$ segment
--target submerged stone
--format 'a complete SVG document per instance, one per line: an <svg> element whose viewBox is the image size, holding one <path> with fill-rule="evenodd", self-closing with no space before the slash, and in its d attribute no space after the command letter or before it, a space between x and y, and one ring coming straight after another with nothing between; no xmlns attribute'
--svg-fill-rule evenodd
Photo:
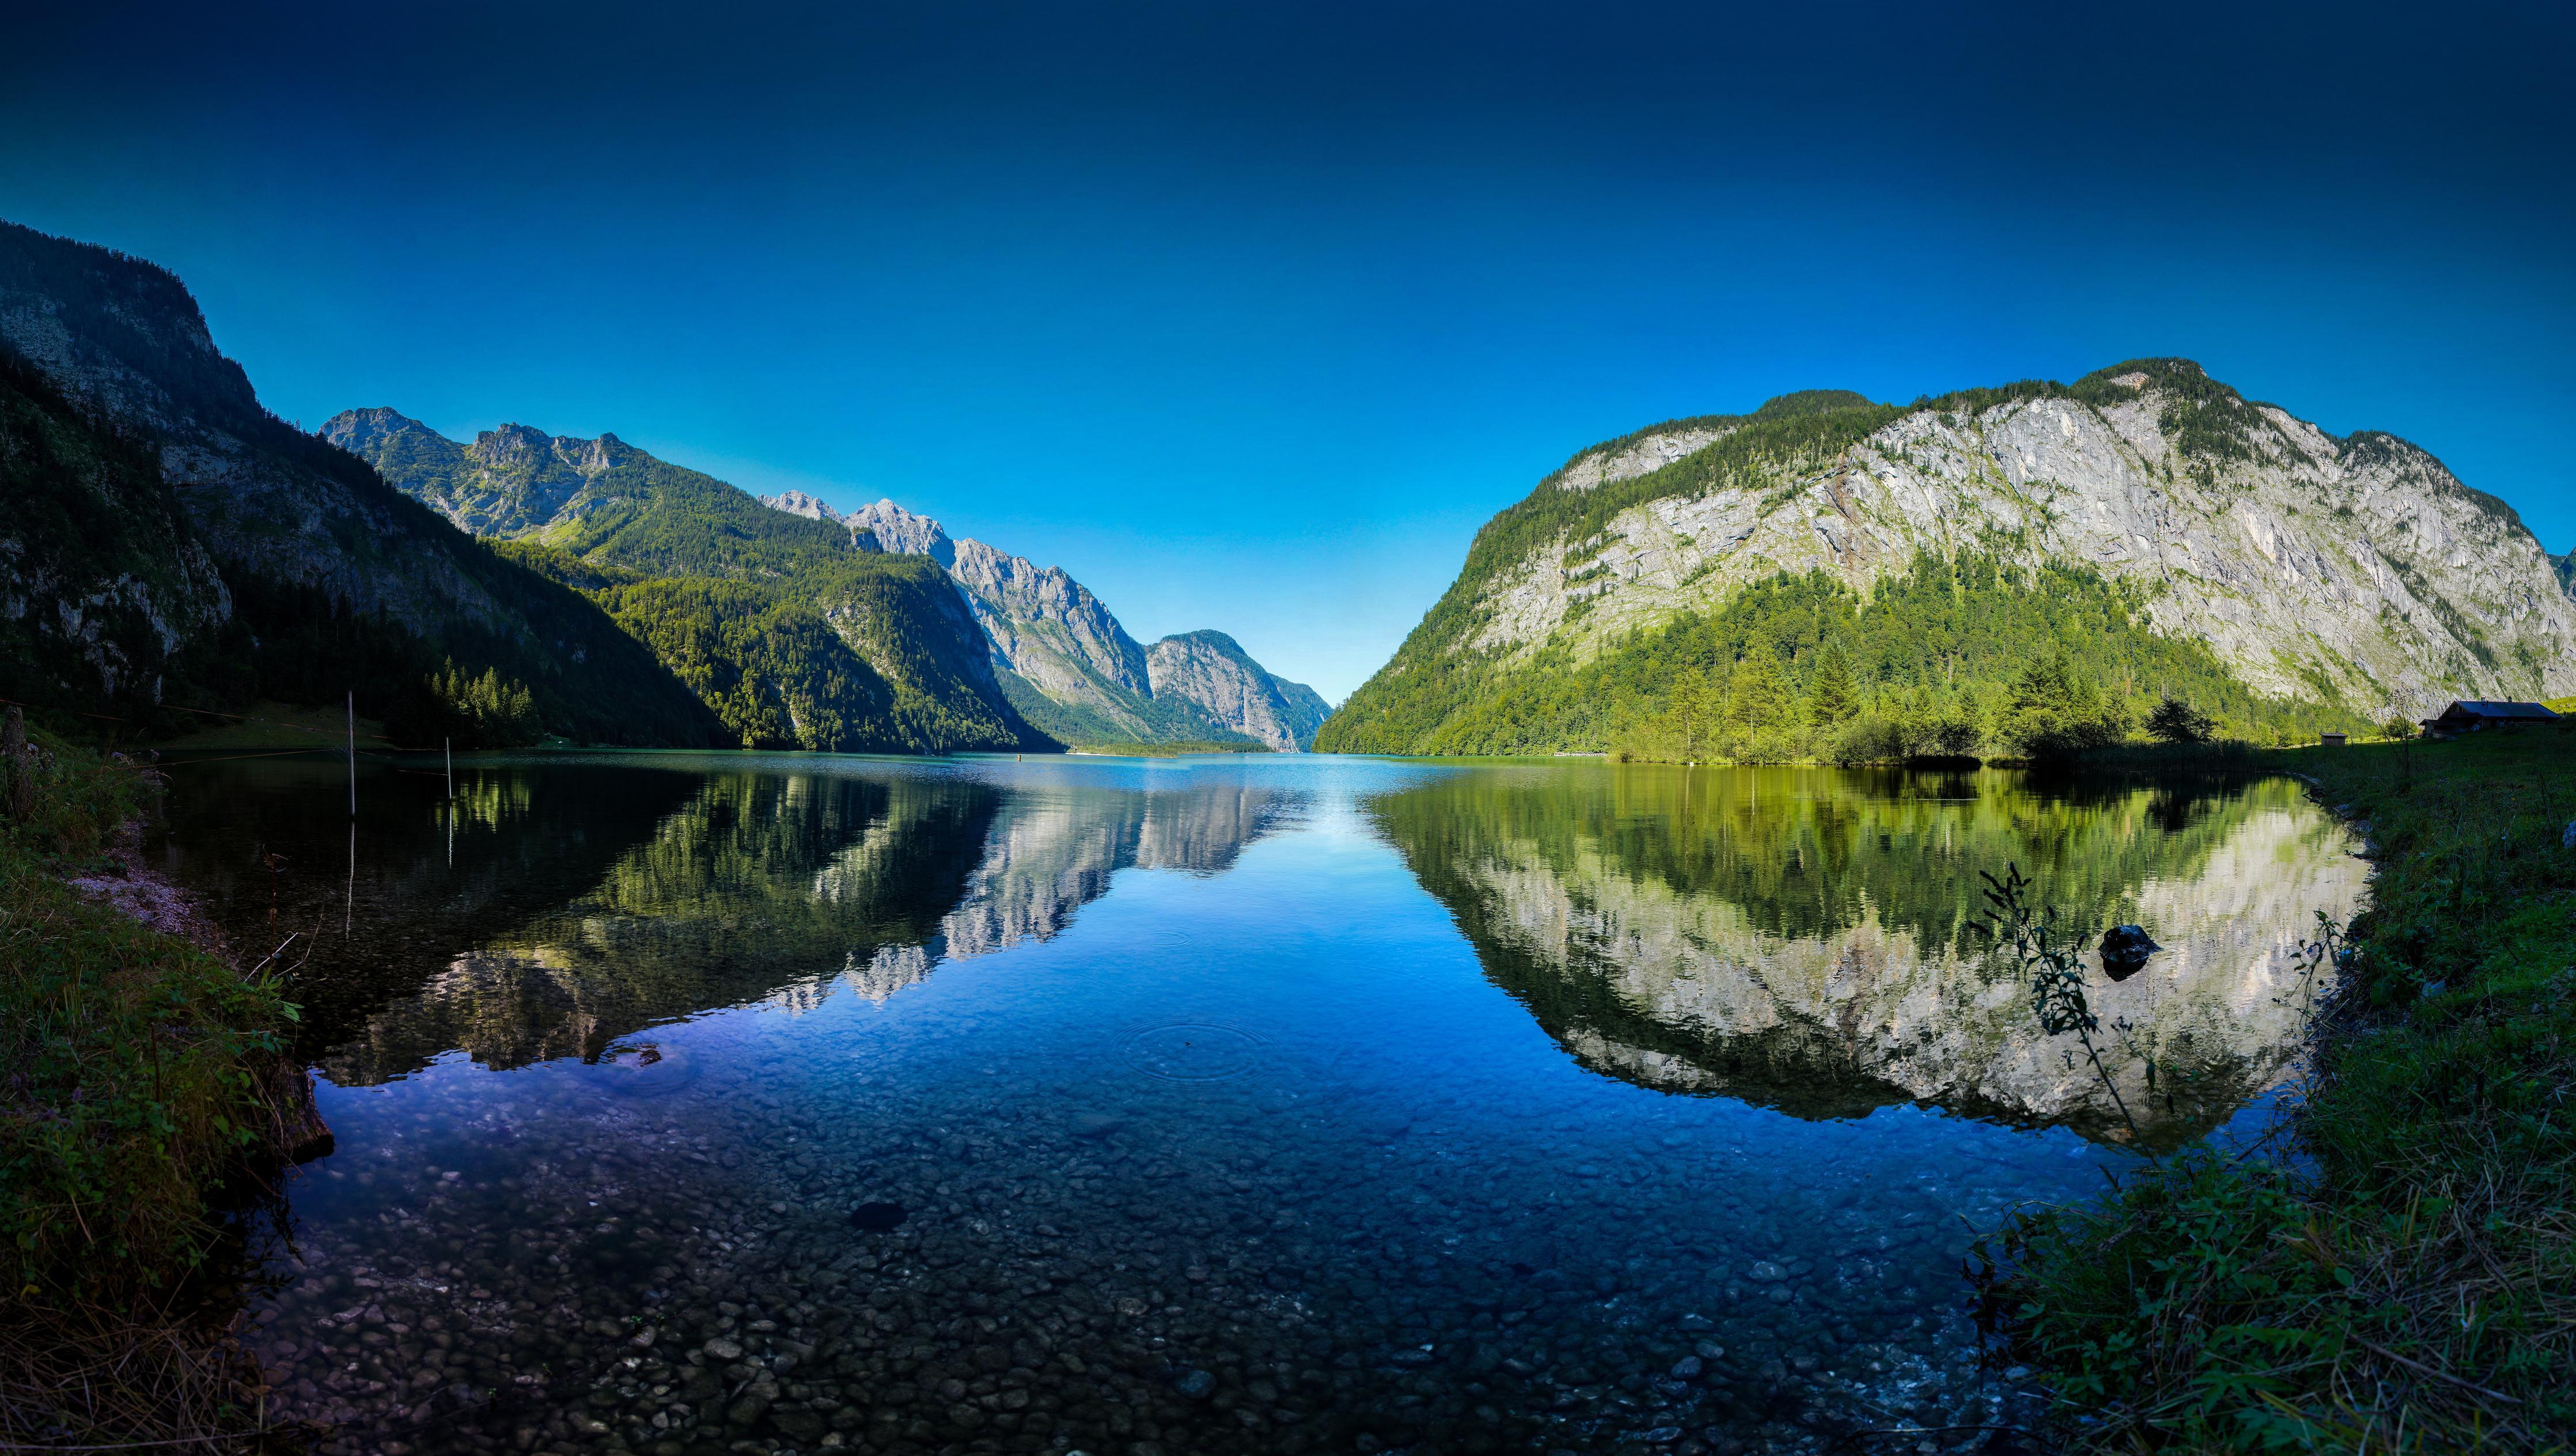
<svg viewBox="0 0 2576 1456"><path fill-rule="evenodd" d="M2113 982L2124 981L2142 969L2151 955L2162 949L2141 927L2133 924L2114 925L2102 938L2100 953L2103 968Z"/></svg>
<svg viewBox="0 0 2576 1456"><path fill-rule="evenodd" d="M850 1214L848 1221L851 1226L865 1231L881 1231L893 1229L907 1221L909 1212L902 1204L890 1202L867 1202L858 1205Z"/></svg>

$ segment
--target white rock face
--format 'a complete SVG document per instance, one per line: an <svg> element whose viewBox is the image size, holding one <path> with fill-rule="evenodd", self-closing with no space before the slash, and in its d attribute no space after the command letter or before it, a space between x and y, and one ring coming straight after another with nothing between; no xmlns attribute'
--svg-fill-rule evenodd
<svg viewBox="0 0 2576 1456"><path fill-rule="evenodd" d="M1600 537L1543 546L1487 586L1476 606L1483 621L1468 645L1522 659L1560 639L1581 658L1626 631L1718 605L1751 580L1821 568L1859 589L1927 552L1989 551L2024 565L2081 562L2147 587L2155 630L2203 638L2246 683L2269 695L2311 697L2322 679L2368 715L2422 716L2452 697L2530 698L2576 693L2576 609L2548 557L2506 506L2465 487L2428 453L2390 436L2364 433L2341 441L2275 407L2259 406L2241 460L2186 455L2165 429L2177 405L2143 372L2124 378L2133 395L2098 407L2061 396L2018 400L1973 412L1915 410L1822 464L1732 480L1711 492L1650 499L1618 515ZM1722 432L1693 429L1582 457L1542 489L1586 490L1641 474L1715 442Z"/></svg>
<svg viewBox="0 0 2576 1456"><path fill-rule="evenodd" d="M1151 687L1142 650L1094 595L1059 568L1043 567L971 539L958 542L949 569L994 646L997 659L1051 697L1097 707L1112 707L1117 699L1098 690L1104 686L1150 696Z"/></svg>
<svg viewBox="0 0 2576 1456"><path fill-rule="evenodd" d="M1226 728L1264 742L1277 752L1303 751L1331 710L1318 693L1303 685L1285 681L1263 670L1226 634L1205 631L1162 638L1146 654L1148 673L1156 695L1178 695L1198 704Z"/></svg>
<svg viewBox="0 0 2576 1456"><path fill-rule="evenodd" d="M1044 567L971 538L952 541L938 522L884 499L844 516L810 495L790 492L762 500L775 508L868 531L887 551L930 556L945 566L991 646L996 667L1015 674L1045 699L1077 712L1109 736L1152 742L1238 732L1284 753L1303 750L1330 709L1312 689L1268 674L1224 633L1198 632L1163 639L1150 650L1137 643L1095 595L1059 567Z"/></svg>
<svg viewBox="0 0 2576 1456"><path fill-rule="evenodd" d="M1609 483L1634 478L1674 463L1732 433L1729 428L1684 426L1668 432L1653 432L1622 448L1587 452L1556 475L1555 484L1568 491L1584 491Z"/></svg>
<svg viewBox="0 0 2576 1456"><path fill-rule="evenodd" d="M889 499L882 499L843 518L855 529L871 532L886 552L929 556L945 567L954 564L955 548L938 522L904 509Z"/></svg>

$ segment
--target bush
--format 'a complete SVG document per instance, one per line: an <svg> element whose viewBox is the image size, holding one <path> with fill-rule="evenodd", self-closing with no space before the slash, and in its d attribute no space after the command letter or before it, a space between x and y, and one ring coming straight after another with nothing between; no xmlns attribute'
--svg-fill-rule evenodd
<svg viewBox="0 0 2576 1456"><path fill-rule="evenodd" d="M1920 751L1924 736L1915 726L1872 712L1844 725L1831 739L1828 755L1834 763L1847 765L1902 760Z"/></svg>
<svg viewBox="0 0 2576 1456"><path fill-rule="evenodd" d="M2419 725L2412 721L2402 718L2391 718L2380 726L2380 737L2392 741L2406 741L2417 737L2420 731Z"/></svg>

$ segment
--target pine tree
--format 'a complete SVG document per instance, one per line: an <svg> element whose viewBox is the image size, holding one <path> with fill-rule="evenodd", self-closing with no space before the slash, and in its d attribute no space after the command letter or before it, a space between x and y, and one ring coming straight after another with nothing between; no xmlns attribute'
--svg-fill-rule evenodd
<svg viewBox="0 0 2576 1456"><path fill-rule="evenodd" d="M1768 641L1757 638L1734 669L1730 704L1732 720L1748 734L1759 734L1784 723L1790 715L1789 693L1781 663Z"/></svg>
<svg viewBox="0 0 2576 1456"><path fill-rule="evenodd" d="M1851 720L1858 711L1857 693L1848 659L1839 640L1826 643L1809 689L1811 722L1820 727L1835 728Z"/></svg>

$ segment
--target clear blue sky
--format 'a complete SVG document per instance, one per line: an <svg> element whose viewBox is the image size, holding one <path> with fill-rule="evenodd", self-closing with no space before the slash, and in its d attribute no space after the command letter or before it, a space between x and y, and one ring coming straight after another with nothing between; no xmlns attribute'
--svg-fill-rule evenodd
<svg viewBox="0 0 2576 1456"><path fill-rule="evenodd" d="M0 60L0 217L122 248L177 270L274 409L311 427L341 407L390 404L460 438L506 420L624 439L762 491L798 485L847 506L882 494L1089 583L1142 639L1210 625L1337 700L1380 664L1452 577L1475 527L1583 445L1655 421L1827 385L1894 399L2171 353L2332 429L2399 432L2518 508L2552 550L2576 544L2576 88L2569 6L1777 6L1042 3L742 10L518 3L314 7L11 5Z"/></svg>

